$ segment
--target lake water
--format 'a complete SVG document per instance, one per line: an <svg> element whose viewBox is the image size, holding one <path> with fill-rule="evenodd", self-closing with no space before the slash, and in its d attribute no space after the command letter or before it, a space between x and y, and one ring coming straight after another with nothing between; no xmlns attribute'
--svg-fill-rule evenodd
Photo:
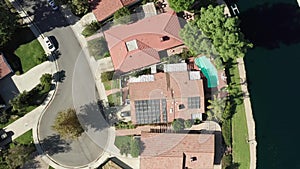
<svg viewBox="0 0 300 169"><path fill-rule="evenodd" d="M300 169L300 89L300 10L296 0L241 0L237 3L241 13L240 17L242 20L241 27L246 37L252 41L256 47L248 52L245 58L246 67L248 78L254 118L256 123L256 134L258 143L257 152L257 169Z"/></svg>

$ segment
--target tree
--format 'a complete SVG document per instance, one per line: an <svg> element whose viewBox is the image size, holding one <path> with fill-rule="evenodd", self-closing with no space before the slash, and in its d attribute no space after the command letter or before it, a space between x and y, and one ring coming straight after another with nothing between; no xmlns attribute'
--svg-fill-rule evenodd
<svg viewBox="0 0 300 169"><path fill-rule="evenodd" d="M101 81L104 82L112 80L114 75L114 71L109 71L101 73Z"/></svg>
<svg viewBox="0 0 300 169"><path fill-rule="evenodd" d="M114 22L117 24L125 24L130 22L131 18L129 9L126 7L124 7L115 12L114 17Z"/></svg>
<svg viewBox="0 0 300 169"><path fill-rule="evenodd" d="M139 155L139 151L140 151L139 147L139 143L137 139L133 138L132 139L130 143L130 153L132 157L138 157Z"/></svg>
<svg viewBox="0 0 300 169"><path fill-rule="evenodd" d="M195 21L191 21L186 24L183 29L181 29L179 34L183 40L185 44L192 52L195 55L203 54L216 57L218 54L216 50L212 44L210 39L205 35L203 34Z"/></svg>
<svg viewBox="0 0 300 169"><path fill-rule="evenodd" d="M172 123L173 130L177 132L178 131L180 131L184 129L184 120L182 119L174 119L174 121Z"/></svg>
<svg viewBox="0 0 300 169"><path fill-rule="evenodd" d="M226 18L224 14L224 5L214 7L211 5L209 5L208 8L201 8L201 17L196 21L198 26L205 35L211 39L216 50L222 58L224 62L228 61L230 58L235 59L235 58L244 57L248 49L253 47L253 44L244 39L244 36L239 27L239 21L237 17Z"/></svg>
<svg viewBox="0 0 300 169"><path fill-rule="evenodd" d="M189 10L193 4L194 4L195 0L168 0L169 4L169 5L174 11L179 12L186 10Z"/></svg>
<svg viewBox="0 0 300 169"><path fill-rule="evenodd" d="M84 131L77 117L76 113L77 112L73 109L70 108L65 111L60 111L56 117L54 124L52 127L54 130L58 132L61 136L62 137L66 139L75 139L79 137Z"/></svg>
<svg viewBox="0 0 300 169"><path fill-rule="evenodd" d="M29 105L30 96L28 92L26 90L24 91L11 100L10 99L10 103L12 106L13 107L12 110L15 111L21 112L25 110L25 107Z"/></svg>
<svg viewBox="0 0 300 169"><path fill-rule="evenodd" d="M90 7L89 4L88 0L70 0L71 5L71 9L72 13L78 16L82 16L88 12Z"/></svg>
<svg viewBox="0 0 300 169"><path fill-rule="evenodd" d="M51 74L47 73L46 73L42 75L40 79L40 83L44 89L45 88L46 88L50 86L51 84L51 82L53 78Z"/></svg>
<svg viewBox="0 0 300 169"><path fill-rule="evenodd" d="M218 95L214 95L213 99L212 100L208 100L208 101L210 104L210 105L206 107L211 110L207 112L208 116L209 119L211 120L215 120L219 122L222 122L224 120L223 117L223 112L225 108L226 98L220 98L216 96Z"/></svg>
<svg viewBox="0 0 300 169"><path fill-rule="evenodd" d="M192 127L192 123L190 119L188 119L184 121L184 127L187 128L191 128Z"/></svg>
<svg viewBox="0 0 300 169"><path fill-rule="evenodd" d="M35 150L34 146L30 145L24 145L18 144L8 149L8 150L5 156L5 160L7 164L10 168L19 168L23 166L28 160L31 154Z"/></svg>
<svg viewBox="0 0 300 169"><path fill-rule="evenodd" d="M14 33L18 27L19 25L17 21L18 19L17 14L11 12L5 2L1 1L0 2L0 26L0 47L2 47L7 44L8 41L10 41Z"/></svg>
<svg viewBox="0 0 300 169"><path fill-rule="evenodd" d="M120 153L121 155L125 154L127 156L130 152L130 142L126 142L122 144L120 148Z"/></svg>

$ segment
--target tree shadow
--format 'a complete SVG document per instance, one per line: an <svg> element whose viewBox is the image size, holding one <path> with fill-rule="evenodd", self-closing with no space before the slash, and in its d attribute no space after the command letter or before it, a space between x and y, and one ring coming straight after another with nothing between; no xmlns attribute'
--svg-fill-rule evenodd
<svg viewBox="0 0 300 169"><path fill-rule="evenodd" d="M98 103L97 102L93 102L84 105L80 107L80 111L77 111L77 116L81 124L85 131L86 130L91 129L95 131L101 131L109 127L109 125L103 113L99 107L100 107Z"/></svg>
<svg viewBox="0 0 300 169"><path fill-rule="evenodd" d="M225 168L226 169L239 169L240 165L240 163L232 163L231 165Z"/></svg>
<svg viewBox="0 0 300 169"><path fill-rule="evenodd" d="M53 80L54 82L58 82L62 83L66 76L65 74L65 70L60 70L62 71L59 71L53 74Z"/></svg>
<svg viewBox="0 0 300 169"><path fill-rule="evenodd" d="M70 147L71 142L67 141L62 139L59 135L55 134L55 135L48 136L48 137L41 140L40 140L39 144L41 147L44 153L49 155L50 156L55 155L53 154L64 153L69 152L71 149L71 145ZM56 146L53 146L54 145Z"/></svg>
<svg viewBox="0 0 300 169"><path fill-rule="evenodd" d="M288 45L295 44L300 42L300 36L298 36L300 33L300 12L298 6L293 4L279 3L271 5L272 4L264 3L266 4L259 5L246 11L241 13L240 17L242 22L241 23L241 29L247 39L248 39L256 46L262 47L268 49L272 49L280 47L281 43Z"/></svg>

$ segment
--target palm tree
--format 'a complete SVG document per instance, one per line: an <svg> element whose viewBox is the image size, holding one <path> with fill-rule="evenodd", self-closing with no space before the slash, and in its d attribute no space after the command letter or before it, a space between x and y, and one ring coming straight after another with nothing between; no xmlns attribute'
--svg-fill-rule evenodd
<svg viewBox="0 0 300 169"><path fill-rule="evenodd" d="M220 98L216 96L218 95L214 95L212 100L208 100L208 103L209 101L210 105L206 107L209 109L210 109L207 113L209 121L210 120L214 120L220 122L222 122L224 120L222 115L225 108L226 98Z"/></svg>

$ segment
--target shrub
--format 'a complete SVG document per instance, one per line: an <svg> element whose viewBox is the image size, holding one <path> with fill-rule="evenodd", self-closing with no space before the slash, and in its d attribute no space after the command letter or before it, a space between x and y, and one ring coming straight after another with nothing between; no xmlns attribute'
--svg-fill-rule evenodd
<svg viewBox="0 0 300 169"><path fill-rule="evenodd" d="M173 130L177 132L178 131L180 131L184 129L184 120L182 119L174 119L174 121L172 123Z"/></svg>
<svg viewBox="0 0 300 169"><path fill-rule="evenodd" d="M127 156L130 152L130 143L128 142L126 142L122 144L120 148L120 153L121 155L125 154Z"/></svg>
<svg viewBox="0 0 300 169"><path fill-rule="evenodd" d="M35 58L37 63L41 63L48 60L48 58L46 54L42 54L44 55L37 55L36 58Z"/></svg>
<svg viewBox="0 0 300 169"><path fill-rule="evenodd" d="M101 73L101 81L104 82L112 80L115 72L113 71L109 71Z"/></svg>
<svg viewBox="0 0 300 169"><path fill-rule="evenodd" d="M186 120L184 122L184 127L187 128L191 128L192 127L192 123L190 119Z"/></svg>
<svg viewBox="0 0 300 169"><path fill-rule="evenodd" d="M146 75L151 74L151 68L146 68L148 69L139 70L135 71L132 75L132 76L137 77L142 75Z"/></svg>
<svg viewBox="0 0 300 169"><path fill-rule="evenodd" d="M139 147L139 143L137 139L133 138L132 139L130 143L130 153L132 157L138 157L139 155L139 151L140 151Z"/></svg>
<svg viewBox="0 0 300 169"><path fill-rule="evenodd" d="M114 22L118 24L125 24L129 22L130 22L131 18L130 16L130 12L128 8L126 7L124 7L115 12L114 17Z"/></svg>
<svg viewBox="0 0 300 169"><path fill-rule="evenodd" d="M222 124L222 133L224 140L224 141L226 145L231 147L232 141L232 132L231 123L231 119L226 119L228 120L224 120Z"/></svg>
<svg viewBox="0 0 300 169"><path fill-rule="evenodd" d="M91 22L90 24L86 25L84 29L81 34L86 37L90 36L97 32L98 29L99 31L100 27L101 27L99 22L95 21Z"/></svg>
<svg viewBox="0 0 300 169"><path fill-rule="evenodd" d="M201 123L201 120L198 118L197 117L194 121L195 126L196 125Z"/></svg>
<svg viewBox="0 0 300 169"><path fill-rule="evenodd" d="M70 0L71 2L70 1L71 5L71 10L74 15L78 16L82 16L88 12L89 10L89 4L88 0Z"/></svg>
<svg viewBox="0 0 300 169"><path fill-rule="evenodd" d="M2 112L4 113L0 116L0 122L1 124L5 124L9 121L9 117L7 113L6 112Z"/></svg>

